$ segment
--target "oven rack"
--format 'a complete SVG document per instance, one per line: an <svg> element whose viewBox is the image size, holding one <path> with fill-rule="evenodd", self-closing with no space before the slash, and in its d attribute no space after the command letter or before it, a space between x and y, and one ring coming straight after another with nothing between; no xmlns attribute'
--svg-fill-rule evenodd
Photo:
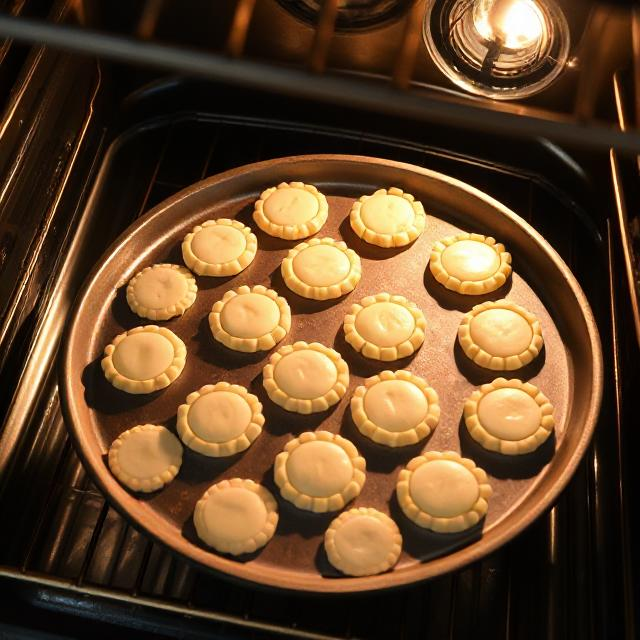
<svg viewBox="0 0 640 640"><path fill-rule="evenodd" d="M640 66L640 11L629 5L628 9L594 4L588 15L582 32L568 74L572 76L561 89L547 90L553 99L539 107L537 100L509 104L473 97L439 85L444 79L433 73L434 68L422 43L421 29L425 0L416 0L408 12L401 30L394 32L398 42L393 51L391 68L383 72L373 72L362 66L358 73L331 54L335 40L339 0L325 0L313 28L297 21L293 27L305 33L309 44L282 63L267 50L252 56L248 54L256 28L251 25L258 7L270 4L270 16L275 20L283 11L274 0L235 0L232 11L226 24L209 9L199 13L198 3L166 0L147 0L133 5L137 11L118 20L107 20L116 3L109 3L97 20L95 2L73 2L63 23L59 19L60 11L54 11L48 21L0 13L0 37L31 43L43 43L63 50L92 55L130 64L134 63L253 88L370 110L375 113L407 117L417 120L528 138L543 138L572 146L640 153L640 130L631 126L621 129L613 118L609 123L598 112L600 93L615 70L601 52L610 50L621 40L629 39L628 59ZM177 8L183 14L178 24L197 24L208 20L216 37L212 47L195 46L189 39L187 29L171 35L172 39L154 39L159 23L170 21ZM418 61L430 68L425 80L415 76ZM565 102L567 89L570 95L566 108L553 108L553 101ZM214 11L221 11L220 5L213 3Z"/></svg>
<svg viewBox="0 0 640 640"><path fill-rule="evenodd" d="M535 175L410 141L370 135L365 132L246 117L191 112L158 117L120 135L101 159L93 190L77 222L82 242L98 236L103 246L136 216L196 179L242 163L303 151L363 153L426 165L497 190L495 195L517 210L544 233L570 264L590 294L604 342L609 384L595 441L557 505L507 547L462 571L401 591L340 599L319 599L258 591L200 573L128 526L91 484L71 447L59 408L55 367L38 383L38 404L22 425L26 436L13 448L11 468L6 469L0 521L13 523L11 536L0 550L0 574L21 598L52 613L69 611L92 620L151 628L167 636L253 633L255 638L275 634L304 638L337 638L402 637L466 638L479 627L495 638L560 638L633 637L633 610L626 517L621 483L625 415L620 385L626 378L616 285L615 241L606 224L591 225L581 208ZM66 252L76 274L84 273L97 254L73 244ZM53 291L78 281L68 269L55 272ZM546 216L543 212L552 204L561 208L565 216ZM602 269L610 280L603 283L593 276ZM83 225L85 216L93 221L92 233ZM29 493L18 490L28 481ZM131 174L136 181L122 183Z"/></svg>

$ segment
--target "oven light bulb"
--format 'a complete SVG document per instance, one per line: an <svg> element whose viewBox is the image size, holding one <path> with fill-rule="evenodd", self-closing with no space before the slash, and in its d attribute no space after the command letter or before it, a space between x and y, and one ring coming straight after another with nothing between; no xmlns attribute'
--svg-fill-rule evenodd
<svg viewBox="0 0 640 640"><path fill-rule="evenodd" d="M499 41L503 47L514 50L522 49L533 46L540 41L546 29L544 18L537 4L532 0L496 0L492 2L480 2L474 16L474 25L481 37L490 42Z"/></svg>

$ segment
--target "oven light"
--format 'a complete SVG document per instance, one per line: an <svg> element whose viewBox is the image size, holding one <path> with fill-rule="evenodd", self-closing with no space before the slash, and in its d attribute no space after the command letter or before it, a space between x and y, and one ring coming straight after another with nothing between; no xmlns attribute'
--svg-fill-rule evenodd
<svg viewBox="0 0 640 640"><path fill-rule="evenodd" d="M545 25L544 18L537 4L531 0L496 0L492 2L479 2L474 13L474 25L480 35L489 42L500 41L504 47L511 49L522 49L540 42L545 31Z"/></svg>
<svg viewBox="0 0 640 640"><path fill-rule="evenodd" d="M441 71L455 83L469 92L496 99L515 99L533 95L548 86L565 68L569 52L569 30L565 16L554 0L427 0L423 29L423 36L430 55Z"/></svg>

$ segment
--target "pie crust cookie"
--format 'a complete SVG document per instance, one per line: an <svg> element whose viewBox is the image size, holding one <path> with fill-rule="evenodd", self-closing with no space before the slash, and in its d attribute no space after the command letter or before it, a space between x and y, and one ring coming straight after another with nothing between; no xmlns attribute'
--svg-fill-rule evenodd
<svg viewBox="0 0 640 640"><path fill-rule="evenodd" d="M508 455L519 455L534 451L548 439L554 427L553 407L547 397L535 385L516 379L509 380L499 378L488 384L484 384L467 399L464 406L464 416L465 424L472 438L486 449Z"/></svg>
<svg viewBox="0 0 640 640"><path fill-rule="evenodd" d="M424 343L426 322L422 311L413 303L402 296L380 293L376 295L364 297L358 304L352 305L350 312L345 318L343 324L346 341L357 351L366 357L383 361L391 361L406 357L414 353Z"/></svg>
<svg viewBox="0 0 640 640"><path fill-rule="evenodd" d="M467 295L479 295L495 291L503 285L511 273L511 254L506 251L504 245L496 242L495 238L473 233L461 233L438 240L432 248L429 264L431 272L436 280L448 289Z"/></svg>
<svg viewBox="0 0 640 640"><path fill-rule="evenodd" d="M269 235L288 240L295 240L307 237L318 232L326 222L328 215L328 205L325 197L314 185L307 185L301 182L283 183L265 190L255 204L253 217L259 228Z"/></svg>
<svg viewBox="0 0 640 640"><path fill-rule="evenodd" d="M281 492L282 497L301 509L321 513L342 509L346 504L360 494L365 481L366 462L349 440L327 431L305 432L285 445L284 450L276 456L274 467L274 479Z"/></svg>
<svg viewBox="0 0 640 640"><path fill-rule="evenodd" d="M314 238L291 249L281 265L281 271L284 281L288 288L303 297L318 300L337 298L350 292L356 287L361 277L361 262L359 256L343 242L339 242L329 238L318 239Z"/></svg>
<svg viewBox="0 0 640 640"><path fill-rule="evenodd" d="M140 317L156 321L183 315L196 299L197 287L195 279L189 270L182 266L171 264L157 264L145 268L139 272L129 281L126 291L126 299L131 310Z"/></svg>
<svg viewBox="0 0 640 640"><path fill-rule="evenodd" d="M357 577L377 574L387 571L397 563L402 547L402 537L396 523L386 515L372 508L353 508L334 519L324 535L324 545L330 563L344 574Z"/></svg>
<svg viewBox="0 0 640 640"><path fill-rule="evenodd" d="M429 435L437 425L440 417L440 407L437 393L425 380L404 370L393 372L388 370L365 380L365 384L356 388L351 400L351 412L354 422L361 433L377 443L391 447L398 447L415 444Z"/></svg>
<svg viewBox="0 0 640 640"><path fill-rule="evenodd" d="M464 315L458 330L458 340L465 354L479 366L493 370L514 370L529 364L540 352L543 346L543 340L540 322L535 316L524 308L508 300L490 301L474 306L471 311Z"/></svg>
<svg viewBox="0 0 640 640"><path fill-rule="evenodd" d="M186 235L182 243L182 253L184 262L191 270L200 275L221 277L235 275L241 272L254 260L257 250L257 240L250 228L236 220L223 218L215 220L208 220L194 227L192 231Z"/></svg>
<svg viewBox="0 0 640 640"><path fill-rule="evenodd" d="M108 462L111 472L121 483L134 491L146 493L156 491L173 480L181 468L183 449L178 439L166 427L150 424L137 425L121 434L111 445L108 455Z"/></svg>
<svg viewBox="0 0 640 640"><path fill-rule="evenodd" d="M426 218L423 205L411 195L395 187L388 189L379 189L371 195L365 195L353 204L350 214L350 224L356 235L368 243L382 247L398 247L407 245L420 236L424 230Z"/></svg>
<svg viewBox="0 0 640 640"><path fill-rule="evenodd" d="M486 473L467 458L463 458L453 451L438 452L428 451L410 461L398 476L396 491L399 505L406 516L419 526L440 533L449 533L462 531L474 526L486 515L488 508L488 499L492 493L491 487L488 483Z"/></svg>
<svg viewBox="0 0 640 640"><path fill-rule="evenodd" d="M279 518L275 498L265 487L249 479L234 478L227 480L223 480L213 485L207 490L196 504L193 519L198 537L209 546L220 552L235 555L254 552L265 545L274 535Z"/></svg>
<svg viewBox="0 0 640 640"><path fill-rule="evenodd" d="M349 383L349 372L348 365L337 351L318 343L308 343L301 341L282 347L270 357L269 363L263 368L263 385L270 399L288 411L306 414L324 411L340 401L345 394Z"/></svg>
<svg viewBox="0 0 640 640"><path fill-rule="evenodd" d="M154 325L148 325L134 328L115 337L111 343L105 347L104 354L101 364L106 378L114 387L132 394L146 394L165 388L181 374L186 361L186 346L178 336L168 329Z"/></svg>
<svg viewBox="0 0 640 640"><path fill-rule="evenodd" d="M254 442L261 433L265 421L262 411L262 405L256 396L248 392L245 387L225 382L219 382L214 385L207 385L188 395L185 404L180 405L177 412L177 432L184 444L193 450L210 457L218 457L229 456L245 450Z"/></svg>
<svg viewBox="0 0 640 640"><path fill-rule="evenodd" d="M250 353L269 350L284 338L291 326L291 312L287 301L273 290L260 285L251 287L244 285L238 288L227 291L221 300L215 303L209 316L209 325L214 338L229 348L238 351Z"/></svg>

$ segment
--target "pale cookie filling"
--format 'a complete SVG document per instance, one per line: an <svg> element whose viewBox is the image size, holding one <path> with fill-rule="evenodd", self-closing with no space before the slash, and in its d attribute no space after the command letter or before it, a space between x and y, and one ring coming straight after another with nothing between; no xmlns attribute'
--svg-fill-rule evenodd
<svg viewBox="0 0 640 640"><path fill-rule="evenodd" d="M278 325L280 318L280 311L278 305L273 299L261 294L251 293L236 297L228 301L223 308L220 319L222 328L231 335L242 338L257 338L270 332Z"/></svg>
<svg viewBox="0 0 640 640"><path fill-rule="evenodd" d="M385 293L365 298L351 308L351 312L344 319L345 340L366 357L386 361L393 360L411 355L424 342L424 329L426 325L424 316L415 304L400 296L394 296Z"/></svg>
<svg viewBox="0 0 640 640"><path fill-rule="evenodd" d="M271 356L269 363L263 368L263 384L271 400L287 410L305 414L325 410L338 402L344 395L349 382L349 373L347 365L338 352L318 343L295 342L297 343L283 347Z"/></svg>
<svg viewBox="0 0 640 640"><path fill-rule="evenodd" d="M152 325L137 327L116 337L112 343L106 347L101 364L106 377L115 387L133 394L147 393L164 388L180 375L185 364L186 350L184 343L170 330Z"/></svg>
<svg viewBox="0 0 640 640"><path fill-rule="evenodd" d="M356 576L374 575L386 571L395 565L400 555L402 544L402 537L395 522L384 514L372 508L354 508L342 514L333 520L324 537L324 543L328 559L334 567L347 575Z"/></svg>
<svg viewBox="0 0 640 640"><path fill-rule="evenodd" d="M251 420L252 412L248 403L239 395L225 391L220 391L203 395L191 405L188 415L189 425L194 433L203 440L214 443L221 443L234 439L245 432Z"/></svg>
<svg viewBox="0 0 640 640"><path fill-rule="evenodd" d="M183 442L192 449L207 456L216 457L232 455L248 448L261 433L264 420L261 404L255 395L249 393L245 387L234 385L222 381L212 385L207 385L187 397L186 402L177 409L177 431Z"/></svg>
<svg viewBox="0 0 640 640"><path fill-rule="evenodd" d="M364 398L364 410L371 421L385 430L395 433L405 431L414 427L425 419L428 411L428 402L421 390L415 385L410 382L402 380L390 380L380 382L367 391Z"/></svg>
<svg viewBox="0 0 640 640"><path fill-rule="evenodd" d="M314 245L307 248L297 254L293 261L293 271L300 280L314 287L327 287L338 283L343 280L351 268L351 264L345 253L331 245Z"/></svg>
<svg viewBox="0 0 640 640"><path fill-rule="evenodd" d="M538 355L543 345L543 341L540 323L535 316L523 308L507 300L493 301L474 306L463 318L458 331L459 342L465 354L477 364L488 369L501 370L512 370L526 365Z"/></svg>
<svg viewBox="0 0 640 640"><path fill-rule="evenodd" d="M344 505L359 494L365 481L365 461L351 442L340 436L326 431L304 433L287 443L283 452L277 455L274 467L274 477L283 497L301 509L317 512L323 512L341 509Z"/></svg>
<svg viewBox="0 0 640 640"><path fill-rule="evenodd" d="M238 259L246 249L247 244L244 234L236 228L219 225L204 228L195 234L192 243L192 250L195 256L202 261L210 264L225 263Z"/></svg>
<svg viewBox="0 0 640 640"><path fill-rule="evenodd" d="M214 338L228 347L237 351L252 352L270 349L286 335L291 325L291 313L288 303L274 291L259 284L251 288L245 285L234 290L227 291L221 300L215 303L209 316L209 323Z"/></svg>
<svg viewBox="0 0 640 640"><path fill-rule="evenodd" d="M301 493L314 497L323 497L327 498L342 491L352 478L353 472L353 465L347 453L335 443L322 441L312 441L301 445L290 454L286 464L288 478L293 487Z"/></svg>
<svg viewBox="0 0 640 640"><path fill-rule="evenodd" d="M153 320L166 320L172 317L181 315L192 305L196 298L197 286L194 277L186 268L169 264L158 264L144 269L134 276L129 283L126 290L127 301L132 311L141 317Z"/></svg>
<svg viewBox="0 0 640 640"><path fill-rule="evenodd" d="M425 224L425 214L421 203L415 200L412 195L405 193L400 189L395 188L381 189L369 196L362 196L352 207L350 214L350 223L352 228L357 235L368 243L384 247L405 246L414 240L423 232Z"/></svg>
<svg viewBox="0 0 640 640"><path fill-rule="evenodd" d="M487 501L492 492L484 471L475 466L472 460L461 458L456 452L435 452L431 451L411 460L405 469L400 472L396 489L399 504L405 515L420 526L439 532L455 532L464 530L478 523L487 511L488 505Z"/></svg>
<svg viewBox="0 0 640 640"><path fill-rule="evenodd" d="M223 480L208 489L196 505L194 513L194 524L199 538L208 545L220 552L236 555L253 552L262 547L273 537L278 521L277 504L270 492L253 481L235 478L230 480Z"/></svg>
<svg viewBox="0 0 640 640"><path fill-rule="evenodd" d="M500 259L494 248L481 242L470 240L462 240L448 247L443 251L441 259L443 267L452 276L462 281L477 281L484 280L494 274L500 266Z"/></svg>
<svg viewBox="0 0 640 640"><path fill-rule="evenodd" d="M494 291L504 284L511 273L511 256L502 244L496 242L494 238L477 234L461 233L455 236L450 236L437 241L432 248L429 264L430 269L436 280L448 289L467 295L477 295Z"/></svg>
<svg viewBox="0 0 640 640"><path fill-rule="evenodd" d="M266 217L272 222L278 225L299 225L309 221L318 213L319 205L318 201L314 195L303 189L291 187L287 189L279 189L274 192L264 201L263 210Z"/></svg>
<svg viewBox="0 0 640 640"><path fill-rule="evenodd" d="M392 234L403 231L410 227L414 223L415 215L411 204L400 196L385 194L379 194L371 197L363 203L360 212L361 217L366 227L379 234Z"/></svg>
<svg viewBox="0 0 640 640"><path fill-rule="evenodd" d="M359 334L367 341L381 347L391 347L408 340L411 336L415 329L415 319L409 310L401 305L389 302L380 302L361 310L356 317L355 326Z"/></svg>
<svg viewBox="0 0 640 640"><path fill-rule="evenodd" d="M490 309L480 313L473 318L470 324L470 335L475 344L488 353L493 356L505 357L523 352L528 348L532 337L532 330L527 320L517 313L508 309Z"/></svg>
<svg viewBox="0 0 640 640"><path fill-rule="evenodd" d="M359 256L343 242L337 242L330 238L314 238L293 248L282 262L281 271L285 284L294 292L304 297L320 300L324 300L339 297L353 290L361 278L361 264Z"/></svg>
<svg viewBox="0 0 640 640"><path fill-rule="evenodd" d="M498 389L484 396L478 406L478 417L481 423L490 434L502 439L515 441L524 439L536 432L539 427L542 415L540 408L534 399L523 391L518 389Z"/></svg>
<svg viewBox="0 0 640 640"><path fill-rule="evenodd" d="M549 401L536 386L516 379L512 380L499 378L475 391L465 403L464 412L465 423L472 438L487 449L509 455L517 455L533 451L546 441L554 428L553 407Z"/></svg>
<svg viewBox="0 0 640 640"><path fill-rule="evenodd" d="M479 493L478 483L473 475L468 469L456 462L449 460L436 460L421 466L412 474L409 487L410 493L417 506L423 511L435 517L453 517L469 511L478 499Z"/></svg>
<svg viewBox="0 0 640 640"><path fill-rule="evenodd" d="M125 377L138 381L150 379L160 375L171 365L174 357L174 349L172 343L163 336L157 333L139 333L127 337L117 345L112 355L113 363L116 370Z"/></svg>
<svg viewBox="0 0 640 640"><path fill-rule="evenodd" d="M298 182L282 183L277 186L265 190L255 204L253 216L257 224L264 232L276 237L291 240L307 237L317 232L325 224L328 214L328 206L325 196L318 191L316 187Z"/></svg>
<svg viewBox="0 0 640 640"><path fill-rule="evenodd" d="M109 466L112 472L120 482L134 491L151 492L159 489L172 480L177 474L182 462L182 447L176 437L164 427L155 425L146 424L137 426L121 434L111 445L108 457Z"/></svg>
<svg viewBox="0 0 640 640"><path fill-rule="evenodd" d="M429 387L425 380L406 371L401 370L396 372L386 371L367 379L364 385L357 388L351 400L351 411L354 422L361 433L377 443L392 447L398 447L413 444L428 436L438 423L440 414L438 395L433 388Z"/></svg>
<svg viewBox="0 0 640 640"><path fill-rule="evenodd" d="M200 275L215 276L222 276L235 275L247 267L254 259L257 249L257 239L248 227L236 220L223 218L216 220L209 220L195 227L185 238L182 244L183 259L188 266Z"/></svg>
<svg viewBox="0 0 640 640"><path fill-rule="evenodd" d="M321 352L306 350L308 351L295 351L283 357L276 365L274 371L274 379L279 388L293 398L306 399L311 399L322 396L328 392L334 385L337 379L338 373L334 362Z"/></svg>

